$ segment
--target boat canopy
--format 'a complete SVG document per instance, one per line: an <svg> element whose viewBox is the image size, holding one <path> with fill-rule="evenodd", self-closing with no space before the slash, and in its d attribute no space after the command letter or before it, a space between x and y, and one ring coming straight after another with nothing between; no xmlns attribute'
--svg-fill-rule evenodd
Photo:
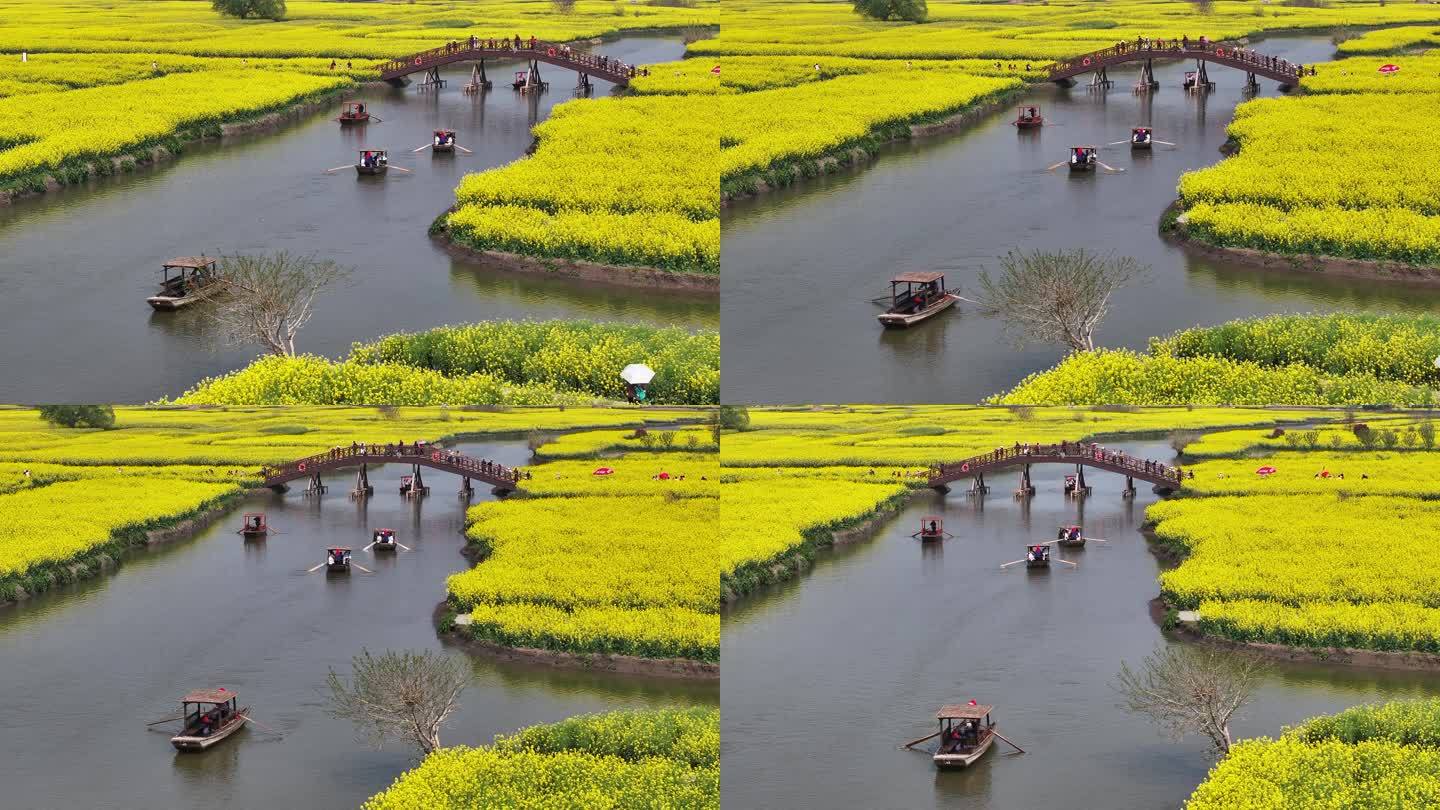
<svg viewBox="0 0 1440 810"><path fill-rule="evenodd" d="M892 284L905 283L931 283L943 279L945 273L934 271L913 271L899 274L892 278Z"/></svg>
<svg viewBox="0 0 1440 810"><path fill-rule="evenodd" d="M185 268L198 270L209 268L216 264L216 259L210 258L203 256L197 257L178 257L170 259L163 264L163 268Z"/></svg>
<svg viewBox="0 0 1440 810"><path fill-rule="evenodd" d="M212 689L201 689L193 690L182 699L182 703L193 703L224 704L238 697L235 692L224 688L214 688Z"/></svg>
<svg viewBox="0 0 1440 810"><path fill-rule="evenodd" d="M983 705L955 704L942 706L937 712L936 716L938 720L953 719L963 719L980 720L989 715L994 706Z"/></svg>
<svg viewBox="0 0 1440 810"><path fill-rule="evenodd" d="M327 552L332 554L337 553L344 553L353 551L348 547L331 547L327 549Z"/></svg>

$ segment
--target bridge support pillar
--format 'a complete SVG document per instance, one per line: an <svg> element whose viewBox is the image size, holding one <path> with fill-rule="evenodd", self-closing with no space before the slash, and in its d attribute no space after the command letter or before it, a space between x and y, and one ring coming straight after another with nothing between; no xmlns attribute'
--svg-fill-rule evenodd
<svg viewBox="0 0 1440 810"><path fill-rule="evenodd" d="M577 92L585 94L589 94L593 90L593 86L590 80L589 74L581 71L578 75Z"/></svg>
<svg viewBox="0 0 1440 810"><path fill-rule="evenodd" d="M463 497L469 497L473 495L474 490L470 479L468 476L462 478L462 483L458 494Z"/></svg>
<svg viewBox="0 0 1440 810"><path fill-rule="evenodd" d="M420 498L429 494L429 488L423 482L421 467L418 463L412 466L412 486L410 494L411 498Z"/></svg>
<svg viewBox="0 0 1440 810"><path fill-rule="evenodd" d="M1142 66L1140 79L1136 89L1151 90L1159 87L1159 83L1154 74L1153 59L1146 59Z"/></svg>
<svg viewBox="0 0 1440 810"><path fill-rule="evenodd" d="M1025 499L1031 497L1036 493L1031 478L1031 465L1027 464L1023 466L1020 484L1014 494L1018 498Z"/></svg>
<svg viewBox="0 0 1440 810"><path fill-rule="evenodd" d="M327 491L327 487L324 485L318 472L310 476L305 495L322 495Z"/></svg>
<svg viewBox="0 0 1440 810"><path fill-rule="evenodd" d="M976 474L972 480L972 484L968 494L975 495L983 495L988 494L989 488L984 479L983 474Z"/></svg>
<svg viewBox="0 0 1440 810"><path fill-rule="evenodd" d="M1090 85L1091 89L1108 89L1114 84L1108 77L1108 73L1105 67L1101 66L1092 76L1092 80Z"/></svg>
<svg viewBox="0 0 1440 810"><path fill-rule="evenodd" d="M1126 476L1126 481L1124 490L1122 492L1122 498L1127 499L1133 499L1136 495L1136 490L1132 476Z"/></svg>
<svg viewBox="0 0 1440 810"><path fill-rule="evenodd" d="M1091 489L1086 482L1084 474L1084 464L1076 464L1076 486L1074 492L1072 493L1073 497L1082 497L1091 494Z"/></svg>
<svg viewBox="0 0 1440 810"><path fill-rule="evenodd" d="M1254 91L1259 89L1258 79L1253 72L1247 72L1245 87L1248 90Z"/></svg>
<svg viewBox="0 0 1440 810"><path fill-rule="evenodd" d="M416 88L420 90L443 88L446 82L440 75L438 66L434 66L425 71L424 78Z"/></svg>
<svg viewBox="0 0 1440 810"><path fill-rule="evenodd" d="M368 480L368 464L362 464L357 473L355 485L351 493L351 497L356 498L361 498L373 495L373 487Z"/></svg>

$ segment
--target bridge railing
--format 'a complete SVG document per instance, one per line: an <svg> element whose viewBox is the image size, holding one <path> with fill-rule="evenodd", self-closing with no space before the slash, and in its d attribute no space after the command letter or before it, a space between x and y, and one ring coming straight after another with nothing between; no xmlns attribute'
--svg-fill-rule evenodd
<svg viewBox="0 0 1440 810"><path fill-rule="evenodd" d="M340 447L281 465L262 467L262 475L267 480L317 472L328 467L340 465L344 462L363 463L370 460L380 464L396 458L422 460L441 465L459 474L472 474L475 478L516 481L520 480L520 471L492 461L474 458L429 444L357 444L347 447Z"/></svg>
<svg viewBox="0 0 1440 810"><path fill-rule="evenodd" d="M1302 76L1302 66L1281 58L1268 56L1246 49L1208 41L1202 44L1198 40L1187 42L1176 40L1147 40L1143 42L1119 42L1114 46L1051 64L1051 76L1077 72L1085 72L1137 56L1166 57L1207 57L1233 66L1296 79Z"/></svg>
<svg viewBox="0 0 1440 810"><path fill-rule="evenodd" d="M995 466L1051 459L1083 463L1087 462L1121 472L1147 477L1154 477L1177 483L1183 482L1183 470L1161 462L1134 457L1119 451L1108 450L1095 444L1065 442L1061 444L1033 444L999 448L991 452L973 457L960 462L933 465L930 469L932 480L956 474L969 476Z"/></svg>
<svg viewBox="0 0 1440 810"><path fill-rule="evenodd" d="M582 51L576 51L563 44L538 41L521 40L518 48L513 40L477 39L473 47L468 39L418 53L403 59L390 60L381 66L382 74L415 72L459 56L472 54L491 55L497 54L532 57L541 55L564 63L571 68L586 72L622 78L633 78L639 75L639 68L615 59Z"/></svg>

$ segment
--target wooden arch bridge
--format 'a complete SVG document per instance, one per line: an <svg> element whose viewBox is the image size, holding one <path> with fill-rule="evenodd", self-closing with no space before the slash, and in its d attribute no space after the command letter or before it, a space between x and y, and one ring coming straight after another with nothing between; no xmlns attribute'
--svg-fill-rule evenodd
<svg viewBox="0 0 1440 810"><path fill-rule="evenodd" d="M1157 491L1167 492L1179 489L1184 479L1184 470L1161 462L1138 458L1091 443L1063 442L1057 444L1017 444L957 462L931 466L928 486L941 492L948 492L952 483L966 479L972 480L971 493L982 494L989 492L984 475L1014 468L1021 468L1021 480L1015 495L1023 497L1034 495L1035 489L1031 482L1030 469L1033 464L1063 464L1076 466L1076 494L1089 494L1090 488L1085 484L1084 471L1087 467L1123 475L1127 478L1123 497L1133 497L1135 493L1134 481L1138 479L1155 485Z"/></svg>
<svg viewBox="0 0 1440 810"><path fill-rule="evenodd" d="M538 66L541 62L574 71L578 76L578 87L590 89L590 77L598 78L622 87L642 72L638 68L607 56L578 51L565 44L523 39L489 39L473 37L399 59L392 60L381 66L381 79L395 86L403 86L409 82L408 75L424 73L423 85L444 85L438 71L442 66L462 62L479 62L475 79L486 87L490 86L484 67L486 59L522 59L527 61L526 83L532 86L544 86L539 77Z"/></svg>
<svg viewBox="0 0 1440 810"><path fill-rule="evenodd" d="M1303 66L1284 59L1221 43L1177 40L1144 40L1121 42L1111 47L1052 64L1048 80L1067 87L1075 84L1074 76L1093 72L1092 85L1110 86L1107 67L1133 62L1143 63L1140 84L1155 87L1153 63L1154 59L1196 59L1198 84L1211 85L1204 70L1207 62L1243 70L1247 75L1246 86L1257 86L1257 77L1273 78L1282 88L1299 87L1304 75Z"/></svg>
<svg viewBox="0 0 1440 810"><path fill-rule="evenodd" d="M422 496L428 492L421 478L421 468L429 468L462 476L461 495L473 493L472 480L490 485L494 494L503 495L518 490L518 483L524 476L520 470L487 460L470 457L454 451L422 443L408 445L404 444L370 445L356 443L348 447L342 447L277 466L262 467L263 485L281 493L288 489L288 482L303 479L308 480L306 494L323 494L327 488L322 482L321 475L338 469L358 467L356 482L352 495L361 496L373 494L373 489L368 480L368 466L383 464L409 464L413 469L410 489L401 491L406 496Z"/></svg>

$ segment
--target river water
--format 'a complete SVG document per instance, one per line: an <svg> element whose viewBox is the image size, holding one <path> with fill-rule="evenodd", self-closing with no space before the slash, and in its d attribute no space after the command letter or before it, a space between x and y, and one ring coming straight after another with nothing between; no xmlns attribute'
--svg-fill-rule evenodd
<svg viewBox="0 0 1440 810"><path fill-rule="evenodd" d="M348 673L350 658L367 649L439 649L431 611L445 596L445 576L468 567L462 555L463 502L454 476L427 470L431 496L417 503L402 502L396 488L405 468L392 465L370 471L376 493L366 504L348 500L354 474L329 477L330 492L317 501L300 493L254 496L195 538L132 557L112 576L104 576L0 611L0 694L5 695L0 734L0 806L20 808L286 807L354 808L413 764L411 751L393 743L378 752L354 740L352 725L323 714L321 691L329 668ZM461 697L462 708L442 733L444 744L486 744L497 734L590 711L718 702L717 685L473 660L473 683ZM175 715L179 698L190 689L211 686L234 688L258 721L284 733L282 739L248 727L207 753L179 755L163 734L147 732L144 722ZM329 543L355 547L355 561L377 573L333 576L301 573L321 559ZM466 453L516 466L529 462L524 441L457 444ZM361 550L374 527L390 527L414 551L383 558ZM265 511L276 533L264 541L245 542L235 533L243 511ZM486 488L477 488L474 502L491 498Z"/></svg>
<svg viewBox="0 0 1440 810"><path fill-rule="evenodd" d="M541 67L552 90L539 96L522 96L509 88L510 75L521 63L486 64L496 89L474 98L460 92L471 68L461 64L444 73L450 84L439 93L373 87L358 94L384 122L343 131L334 120L339 104L269 133L192 146L175 162L0 207L0 345L4 346L6 374L0 376L0 402L102 401L141 402L179 393L204 377L233 370L256 356L257 349L220 346L196 313L153 313L144 301L158 283L161 262L175 255L284 251L321 256L355 268L352 284L327 294L298 340L301 351L342 356L352 343L395 331L490 319L574 317L716 327L719 312L715 298L575 282L483 269L452 258L426 236L429 223L454 201L454 189L464 174L505 164L522 156L532 143L531 126L547 117L553 106L573 98L574 73ZM595 46L598 51L638 65L679 59L684 49L679 39L637 36ZM357 148L390 149L393 165L414 170L359 182L351 169L326 175L325 169L355 162ZM473 155L410 154L440 127L451 128ZM594 95L608 94L611 84L598 82Z"/></svg>
<svg viewBox="0 0 1440 810"><path fill-rule="evenodd" d="M1148 283L1121 291L1097 336L1098 346L1144 348L1148 338L1182 328L1260 314L1348 309L1428 311L1440 303L1440 290L1270 271L1194 255L1159 238L1157 225L1182 173L1216 163L1234 107L1245 98L1242 72L1210 65L1216 92L1195 97L1180 89L1181 74L1193 64L1157 63L1158 92L1143 97L1132 92L1139 68L1111 71L1115 86L1107 93L1092 93L1083 84L1065 92L1049 85L1035 90L1029 100L1041 104L1048 125L1039 131L1019 132L1012 125L1014 108L993 114L961 134L893 145L873 165L728 206L723 220L723 395L726 402L973 402L1011 387L1027 374L1051 366L1065 354L1059 346L1033 346L1019 351L1004 338L998 321L982 318L968 303L908 331L885 331L874 318L883 309L869 299L888 293L888 279L898 271L944 270L949 285L974 298L981 268L998 269L996 258L1011 250L1079 248L1131 256L1153 268ZM1076 176L1043 169L1066 157L1068 146L1121 141L1138 124L1154 125L1156 139L1179 144L1132 156L1127 145L1102 150L1102 161L1127 172ZM1256 49L1306 64L1331 57L1333 46L1323 38L1279 38L1257 43ZM1261 79L1261 95L1277 96L1275 83Z"/></svg>
<svg viewBox="0 0 1440 810"><path fill-rule="evenodd" d="M1073 503L1060 494L1067 467L1039 464L1033 468L1037 496L1026 505L1011 498L1019 473L993 477L990 496L974 500L959 486L947 495L921 494L869 539L823 554L808 575L741 602L727 612L722 629L722 786L724 807L1011 808L1075 807L1132 810L1178 807L1206 774L1210 762L1200 741L1170 742L1143 718L1122 712L1110 683L1124 661L1136 664L1165 640L1146 608L1158 591L1159 565L1139 533L1145 507L1157 499L1142 482L1134 502L1121 500L1123 477L1087 470L1093 496ZM1279 734L1282 726L1363 702L1429 694L1440 687L1439 675L1287 666L1274 670L1233 732L1239 737ZM971 700L993 705L1001 733L1028 751L1021 756L999 741L983 759L965 771L938 773L927 755L897 748L934 730L938 706ZM1110 542L1058 553L1080 565L1030 573L1019 565L1002 572L999 565L1023 556L1025 542L1050 540L1059 525L1072 523ZM955 538L931 547L911 538L924 515L939 514ZM1118 444L1131 455L1163 460L1175 455L1164 442Z"/></svg>

